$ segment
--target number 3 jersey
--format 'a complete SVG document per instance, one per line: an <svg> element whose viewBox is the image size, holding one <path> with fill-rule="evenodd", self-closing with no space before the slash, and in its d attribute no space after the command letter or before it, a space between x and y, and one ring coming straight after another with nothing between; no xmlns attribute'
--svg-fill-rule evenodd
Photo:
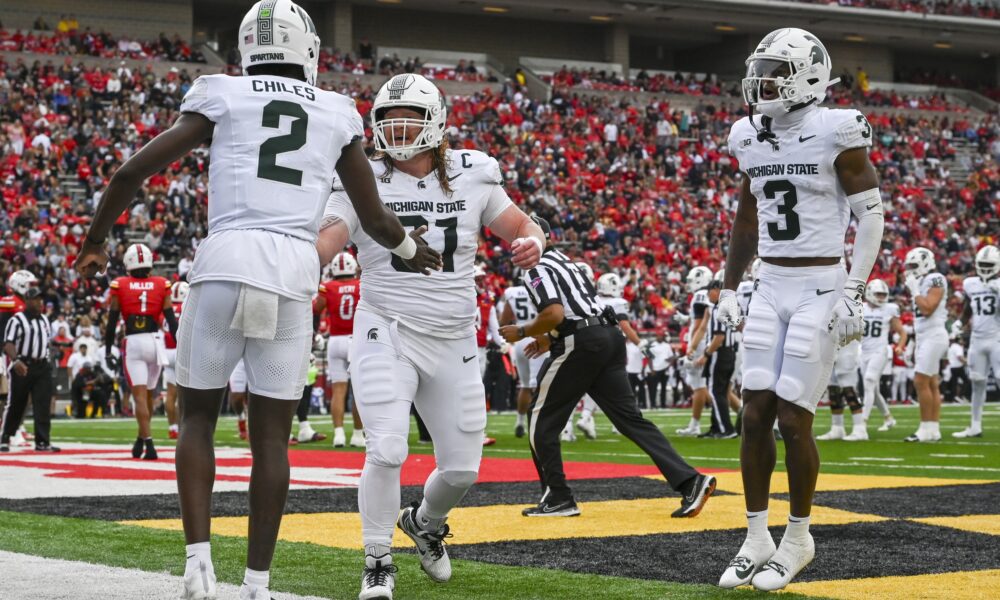
<svg viewBox="0 0 1000 600"><path fill-rule="evenodd" d="M992 290L976 275L965 279L963 283L963 290L971 309L971 337L977 341L995 342L1000 340L1000 297Z"/></svg>
<svg viewBox="0 0 1000 600"><path fill-rule="evenodd" d="M332 187L336 165L344 147L363 136L363 123L352 99L293 79L274 76L241 76L210 75L197 78L181 103L181 111L199 113L215 123L211 146L209 174L208 235L197 250L189 281L221 280L242 282L298 300L309 301L316 290L320 272L315 244L325 203Z"/></svg>
<svg viewBox="0 0 1000 600"><path fill-rule="evenodd" d="M443 269L428 276L411 271L394 255L371 239L360 226L358 218L346 193L336 185L327 205L325 217L343 220L348 227L351 239L358 247L358 257L362 272L360 306L386 318L397 319L411 329L440 338L457 339L474 335L477 306L473 269L481 226L488 226L513 203L504 191L499 166L494 159L478 151L449 149L446 154L448 182L453 192L444 193L434 171L420 180L397 169L387 172L385 164L379 160L371 161L380 196L384 203L395 212L407 231L422 226L428 227L423 239L442 255Z"/></svg>
<svg viewBox="0 0 1000 600"><path fill-rule="evenodd" d="M791 114L773 125L775 144L758 140L758 133L747 117L742 118L732 126L728 142L729 153L739 162L739 168L750 180L750 190L757 202L758 226L758 255L764 257L843 257L845 249L845 235L851 214L846 194L837 177L834 162L841 153L850 149L871 146L872 129L863 115L855 110L849 110L806 107L801 115ZM754 116L757 129L764 130L759 116Z"/></svg>
<svg viewBox="0 0 1000 600"><path fill-rule="evenodd" d="M891 332L891 321L900 316L900 310L897 304L889 302L877 307L866 302L863 311L864 327L863 325L861 351L863 356L885 355Z"/></svg>

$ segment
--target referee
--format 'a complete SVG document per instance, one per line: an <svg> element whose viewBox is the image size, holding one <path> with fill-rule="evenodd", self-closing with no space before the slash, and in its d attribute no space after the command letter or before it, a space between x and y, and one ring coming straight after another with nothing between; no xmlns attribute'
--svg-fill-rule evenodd
<svg viewBox="0 0 1000 600"><path fill-rule="evenodd" d="M682 494L681 507L673 513L673 517L695 517L715 489L716 478L699 474L680 457L656 426L641 416L625 369L626 357L625 339L611 310L606 314L598 307L594 285L571 260L552 246L550 240L538 265L523 275L525 285L538 309L537 319L523 326L507 325L500 332L510 344L529 336L536 339L526 348L530 355L552 352L539 373L539 385L531 406L529 437L533 456L544 491L539 504L522 511L528 517L575 516L581 513L566 482L561 455L559 435L581 396L588 392L619 431L635 443L650 456L673 489ZM548 237L551 229L544 219L533 217Z"/></svg>
<svg viewBox="0 0 1000 600"><path fill-rule="evenodd" d="M40 288L30 287L24 295L25 308L7 321L4 333L4 352L11 362L10 398L3 415L0 437L0 453L9 451L10 440L19 427L30 395L33 403L35 450L39 452L57 452L60 450L50 444L50 428L53 373L49 359L51 329L48 320L42 312L43 301Z"/></svg>
<svg viewBox="0 0 1000 600"><path fill-rule="evenodd" d="M729 407L729 389L735 368L736 352L736 343L734 339L735 332L718 319L718 299L722 285L721 281L713 280L708 289L708 295L711 305L708 325L709 329L709 342L703 355L695 361L695 365L704 367L713 404L711 429L704 437L731 439L738 435L731 421Z"/></svg>

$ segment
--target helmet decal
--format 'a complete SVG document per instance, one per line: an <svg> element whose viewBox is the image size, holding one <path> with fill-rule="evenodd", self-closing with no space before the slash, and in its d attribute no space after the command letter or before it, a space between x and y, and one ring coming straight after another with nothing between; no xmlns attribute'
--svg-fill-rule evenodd
<svg viewBox="0 0 1000 600"><path fill-rule="evenodd" d="M259 6L257 18L257 32L258 44L262 46L271 45L273 42L272 38L273 30L273 9L278 0L262 0Z"/></svg>

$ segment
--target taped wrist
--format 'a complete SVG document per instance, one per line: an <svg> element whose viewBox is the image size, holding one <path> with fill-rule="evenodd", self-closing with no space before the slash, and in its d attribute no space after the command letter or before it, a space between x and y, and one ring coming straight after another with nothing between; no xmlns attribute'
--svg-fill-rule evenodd
<svg viewBox="0 0 1000 600"><path fill-rule="evenodd" d="M396 247L391 250L392 253L397 255L406 260L412 259L415 256L417 247L415 241L409 235L405 235L403 241Z"/></svg>

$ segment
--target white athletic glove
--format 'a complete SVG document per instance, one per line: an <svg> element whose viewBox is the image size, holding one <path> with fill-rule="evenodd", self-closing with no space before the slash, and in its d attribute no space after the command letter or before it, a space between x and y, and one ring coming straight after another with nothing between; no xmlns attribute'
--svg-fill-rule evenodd
<svg viewBox="0 0 1000 600"><path fill-rule="evenodd" d="M678 311L674 313L673 317L676 322L682 325L686 324L690 320L690 316Z"/></svg>
<svg viewBox="0 0 1000 600"><path fill-rule="evenodd" d="M842 296L836 301L828 329L835 334L840 346L845 346L852 341L861 339L863 326L862 298L864 293L864 284L854 286L848 286L844 288Z"/></svg>
<svg viewBox="0 0 1000 600"><path fill-rule="evenodd" d="M987 283L987 287L996 294L1000 296L1000 277L995 277Z"/></svg>
<svg viewBox="0 0 1000 600"><path fill-rule="evenodd" d="M904 284L908 290L912 298L916 299L915 298L920 295L920 279L912 274L908 274L904 280Z"/></svg>
<svg viewBox="0 0 1000 600"><path fill-rule="evenodd" d="M718 316L722 323L733 330L737 329L741 323L743 318L736 298L736 294L734 290L726 289L721 289L718 304Z"/></svg>

